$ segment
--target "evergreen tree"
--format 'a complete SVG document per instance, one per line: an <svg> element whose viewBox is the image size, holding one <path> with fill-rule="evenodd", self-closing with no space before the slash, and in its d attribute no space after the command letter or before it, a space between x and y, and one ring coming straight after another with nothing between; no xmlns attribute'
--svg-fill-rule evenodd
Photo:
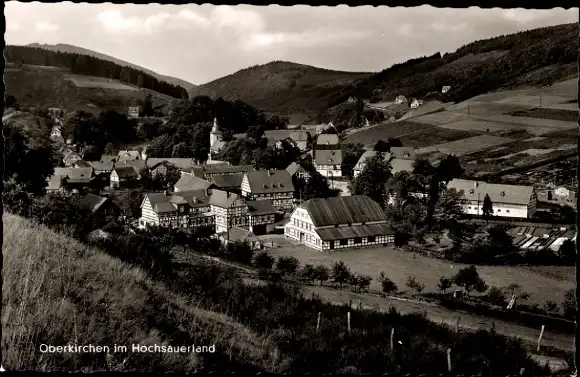
<svg viewBox="0 0 580 377"><path fill-rule="evenodd" d="M488 194L486 194L483 201L482 210L483 217L487 222L492 215L493 217L493 204Z"/></svg>

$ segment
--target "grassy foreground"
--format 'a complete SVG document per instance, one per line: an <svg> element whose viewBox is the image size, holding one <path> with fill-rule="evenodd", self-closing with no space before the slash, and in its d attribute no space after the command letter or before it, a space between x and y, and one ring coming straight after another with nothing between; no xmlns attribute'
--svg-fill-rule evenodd
<svg viewBox="0 0 580 377"><path fill-rule="evenodd" d="M6 370L65 371L94 371L98 370L133 371L177 371L190 372L206 368L215 370L222 366L242 368L241 363L254 367L258 370L275 371L282 362L277 348L270 340L260 336L226 315L202 309L182 296L173 294L158 282L153 282L142 270L128 265L93 248L89 248L68 237L14 215L4 214L3 248L2 365ZM40 353L40 344L57 346L70 344L102 346L125 345L129 347L129 353ZM131 344L183 346L216 344L216 353L130 353Z"/></svg>

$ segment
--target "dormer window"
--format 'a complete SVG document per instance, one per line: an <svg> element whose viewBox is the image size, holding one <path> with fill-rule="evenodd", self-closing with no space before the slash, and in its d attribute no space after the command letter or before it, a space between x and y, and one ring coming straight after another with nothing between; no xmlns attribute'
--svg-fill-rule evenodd
<svg viewBox="0 0 580 377"><path fill-rule="evenodd" d="M470 189L469 193L472 194L474 194L474 189Z"/></svg>
<svg viewBox="0 0 580 377"><path fill-rule="evenodd" d="M499 194L503 197L505 196L505 191L503 191Z"/></svg>

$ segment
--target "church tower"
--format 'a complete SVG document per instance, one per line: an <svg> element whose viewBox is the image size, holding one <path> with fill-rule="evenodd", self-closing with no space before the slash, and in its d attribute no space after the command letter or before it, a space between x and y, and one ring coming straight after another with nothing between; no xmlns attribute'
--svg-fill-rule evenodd
<svg viewBox="0 0 580 377"><path fill-rule="evenodd" d="M210 150L208 156L208 161L212 161L212 152L214 148L213 148L215 143L222 140L222 133L219 129L217 122L217 117L214 117L214 121L212 129L210 133Z"/></svg>

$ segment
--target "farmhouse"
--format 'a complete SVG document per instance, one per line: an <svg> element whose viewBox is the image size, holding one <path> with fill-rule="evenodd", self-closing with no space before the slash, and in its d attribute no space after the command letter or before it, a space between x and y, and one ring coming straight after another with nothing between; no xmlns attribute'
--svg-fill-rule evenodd
<svg viewBox="0 0 580 377"><path fill-rule="evenodd" d="M447 188L452 188L459 192L463 191L461 206L464 213L471 215L483 216L483 202L486 195L489 195L492 203L494 216L521 218L531 218L536 211L537 197L533 186L522 186L498 184L493 184L477 181L458 179L454 179L447 184Z"/></svg>
<svg viewBox="0 0 580 377"><path fill-rule="evenodd" d="M64 155L63 162L65 166L69 167L73 165L76 161L80 160L83 158L77 153L72 151L68 151L64 153Z"/></svg>
<svg viewBox="0 0 580 377"><path fill-rule="evenodd" d="M105 163L116 163L118 160L118 156L116 155L102 155L100 161L100 162Z"/></svg>
<svg viewBox="0 0 580 377"><path fill-rule="evenodd" d="M57 168L54 169L54 174L49 178L46 190L50 192L62 191L66 189L68 190L79 189L90 186L94 178L94 173L92 168Z"/></svg>
<svg viewBox="0 0 580 377"><path fill-rule="evenodd" d="M407 103L407 98L405 96L401 95L398 95L395 100L395 104L399 105L402 104Z"/></svg>
<svg viewBox="0 0 580 377"><path fill-rule="evenodd" d="M179 180L175 183L174 188L174 192L187 192L189 191L204 190L206 191L216 186L213 183L198 177L197 177L190 173L182 172Z"/></svg>
<svg viewBox="0 0 580 377"><path fill-rule="evenodd" d="M337 146L339 143L339 139L338 135L334 134L320 134L317 139L317 147L320 146Z"/></svg>
<svg viewBox="0 0 580 377"><path fill-rule="evenodd" d="M292 214L290 220L286 225L284 232L285 236L299 241L310 247L321 251L375 245L383 245L394 242L394 230L387 222L387 218L379 204L364 195L355 195L329 198L325 199L311 199L299 206Z"/></svg>
<svg viewBox="0 0 580 377"><path fill-rule="evenodd" d="M289 138L295 142L296 146L296 147L300 149L300 151L303 151L307 149L307 145L310 134L308 132L304 131L295 131L291 133L290 134Z"/></svg>
<svg viewBox="0 0 580 377"><path fill-rule="evenodd" d="M136 181L140 179L140 175L136 169L132 166L120 166L114 168L111 173L110 178L110 188L116 188L130 186Z"/></svg>
<svg viewBox="0 0 580 377"><path fill-rule="evenodd" d="M166 191L162 193L146 193L141 206L142 215L139 221L139 227L144 228L148 226L161 226L175 228L190 228L213 227L214 223L214 217L210 210L209 199L204 190L191 191L175 193Z"/></svg>
<svg viewBox="0 0 580 377"><path fill-rule="evenodd" d="M136 107L129 107L128 112L128 116L131 118L139 118L140 107L138 106Z"/></svg>
<svg viewBox="0 0 580 377"><path fill-rule="evenodd" d="M215 233L227 232L228 228L236 226L249 226L249 229L253 232L265 231L266 225L274 223L275 211L270 200L252 201L247 201L241 196L234 193L227 192L220 190L212 190L209 201L211 213L215 216Z"/></svg>
<svg viewBox="0 0 580 377"><path fill-rule="evenodd" d="M113 170L114 166L114 163L110 163L97 161L89 161L89 165L93 168L96 175L107 173L109 173Z"/></svg>
<svg viewBox="0 0 580 377"><path fill-rule="evenodd" d="M179 170L184 171L194 166L194 161L190 158L150 158L145 162L153 178L158 174L164 175L167 171L167 167L171 166Z"/></svg>
<svg viewBox="0 0 580 377"><path fill-rule="evenodd" d="M138 160L141 160L141 154L139 151L135 150L120 150L118 154L117 162L126 162Z"/></svg>
<svg viewBox="0 0 580 377"><path fill-rule="evenodd" d="M206 165L202 166L203 174L206 179L210 179L216 175L245 173L249 172L254 171L254 167L251 165L246 165L232 166L224 164L216 164L214 165Z"/></svg>
<svg viewBox="0 0 580 377"><path fill-rule="evenodd" d="M244 176L244 173L237 173L233 174L220 174L211 176L211 181L215 187L221 190L230 192L241 193L241 188Z"/></svg>
<svg viewBox="0 0 580 377"><path fill-rule="evenodd" d="M75 161L72 165L73 168L88 168L92 167L90 163L82 159Z"/></svg>
<svg viewBox="0 0 580 377"><path fill-rule="evenodd" d="M224 245L231 243L246 243L250 246L251 250L259 250L263 248L263 244L259 238L251 231L247 229L238 226L230 228L229 232L225 232L217 233L216 236Z"/></svg>
<svg viewBox="0 0 580 377"><path fill-rule="evenodd" d="M276 208L292 209L293 205L294 191L294 186L290 174L285 170L271 170L267 171L252 171L245 174L241 186L242 196L247 199L252 200L272 200L272 204Z"/></svg>
<svg viewBox="0 0 580 377"><path fill-rule="evenodd" d="M392 175L400 171L406 171L413 172L413 164L416 158L415 148L411 147L391 147L391 151L384 154L384 161L390 161ZM377 154L377 151L367 151L360 157L353 170L353 175L356 177L361 173L365 166L366 160Z"/></svg>
<svg viewBox="0 0 580 377"><path fill-rule="evenodd" d="M310 173L305 170L301 165L295 162L292 162L286 169L286 171L292 176L290 177L294 177L302 179L306 181L310 178Z"/></svg>
<svg viewBox="0 0 580 377"><path fill-rule="evenodd" d="M326 177L342 177L342 172L341 168L343 160L342 150L339 149L335 150L320 150L316 149L314 153L314 166L317 171L322 175Z"/></svg>
<svg viewBox="0 0 580 377"><path fill-rule="evenodd" d="M450 89L452 87L448 86L443 86L442 88L442 92L443 94L447 93Z"/></svg>
<svg viewBox="0 0 580 377"><path fill-rule="evenodd" d="M418 108L423 105L423 100L413 99L411 102L410 107L413 108Z"/></svg>

